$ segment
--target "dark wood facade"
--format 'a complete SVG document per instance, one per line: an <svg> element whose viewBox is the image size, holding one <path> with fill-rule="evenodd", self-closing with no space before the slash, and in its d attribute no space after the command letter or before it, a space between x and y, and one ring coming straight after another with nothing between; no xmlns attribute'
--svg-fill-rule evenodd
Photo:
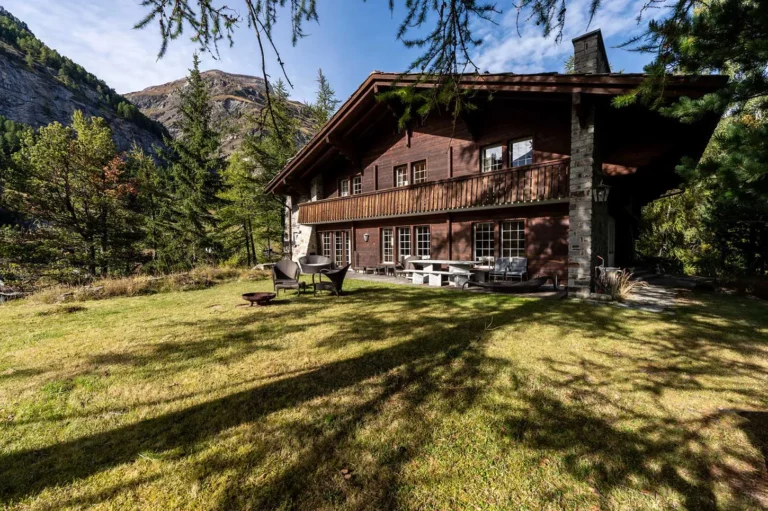
<svg viewBox="0 0 768 511"><path fill-rule="evenodd" d="M373 73L335 115L268 186L269 191L290 196L293 213L287 221L291 258L313 252L329 255L339 264L349 262L361 268L397 261L404 253L442 259L476 260L480 256L527 256L530 276L544 274L570 278L576 266L587 275L595 253L605 248L593 240L610 237L617 264L630 264L641 206L677 184L674 168L682 156L699 158L717 122L717 116L684 126L638 105L620 109L611 107L611 97L633 90L644 78L640 75L591 74L493 75L467 76L461 86L474 91L475 109L457 119L436 113L398 130L398 106L375 100L380 90L411 80L394 74ZM670 77L666 95L696 97L724 85L725 77ZM592 230L590 213L582 214L582 205L591 200L591 188L604 180L613 189ZM483 166L484 149L498 147L498 159L491 168ZM532 147L523 159L514 149L523 142ZM585 166L584 151L591 156Z"/></svg>

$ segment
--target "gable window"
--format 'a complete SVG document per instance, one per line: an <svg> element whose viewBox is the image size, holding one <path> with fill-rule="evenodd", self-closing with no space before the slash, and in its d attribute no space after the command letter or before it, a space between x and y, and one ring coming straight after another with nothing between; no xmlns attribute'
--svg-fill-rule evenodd
<svg viewBox="0 0 768 511"><path fill-rule="evenodd" d="M344 197L349 195L349 181L348 179L344 179L340 181L340 196Z"/></svg>
<svg viewBox="0 0 768 511"><path fill-rule="evenodd" d="M506 221L501 223L501 257L525 257L525 240L524 221L520 220L514 221Z"/></svg>
<svg viewBox="0 0 768 511"><path fill-rule="evenodd" d="M416 184L426 182L427 178L427 172L426 161L421 161L413 164L413 183Z"/></svg>
<svg viewBox="0 0 768 511"><path fill-rule="evenodd" d="M401 227L397 229L398 235L398 260L402 262L402 259L411 255L411 234L410 227Z"/></svg>
<svg viewBox="0 0 768 511"><path fill-rule="evenodd" d="M511 167L515 167L533 164L532 138L524 138L526 139L521 139L510 142L510 157Z"/></svg>
<svg viewBox="0 0 768 511"><path fill-rule="evenodd" d="M385 228L381 230L382 238L382 262L387 263L392 263L393 261L394 249L393 228Z"/></svg>
<svg viewBox="0 0 768 511"><path fill-rule="evenodd" d="M487 147L482 150L482 171L487 172L501 170L503 166L503 146L500 144Z"/></svg>
<svg viewBox="0 0 768 511"><path fill-rule="evenodd" d="M408 170L406 165L402 165L395 168L395 183L396 187L408 186L409 183L408 178Z"/></svg>
<svg viewBox="0 0 768 511"><path fill-rule="evenodd" d="M362 177L360 176L356 176L352 178L352 194L354 195L361 194L362 192Z"/></svg>
<svg viewBox="0 0 768 511"><path fill-rule="evenodd" d="M475 260L480 260L481 258L492 257L494 256L495 249L494 236L494 224L490 222L485 223L478 223L474 224L474 242Z"/></svg>
<svg viewBox="0 0 768 511"><path fill-rule="evenodd" d="M431 243L430 226L415 226L416 244L416 256L423 257L430 257L431 253Z"/></svg>

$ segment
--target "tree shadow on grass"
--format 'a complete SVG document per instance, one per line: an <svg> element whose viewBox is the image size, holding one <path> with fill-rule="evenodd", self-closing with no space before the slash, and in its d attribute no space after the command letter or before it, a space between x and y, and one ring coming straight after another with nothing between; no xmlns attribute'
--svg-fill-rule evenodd
<svg viewBox="0 0 768 511"><path fill-rule="evenodd" d="M445 320L432 326L429 335L414 336L399 344L347 359L329 363L318 368L181 410L101 433L41 448L18 451L0 456L0 497L7 502L38 493L46 488L69 483L121 464L134 461L141 452L148 450L186 450L231 428L256 421L272 413L291 408L395 371L380 385L379 396L344 411L335 435L338 439L349 434L351 425L374 413L378 404L398 392L408 390L411 397L436 391L435 385L428 382L428 375L466 352L482 327L482 321L471 320L465 315L459 319ZM412 326L407 322L396 327L373 316L362 316L358 320L364 324L353 331L371 337L388 333L406 334ZM300 488L291 484L302 479L296 476L326 449L321 448L303 457L301 463L281 476L277 486L291 495ZM224 342L232 336L221 333L232 328L214 321L202 329ZM407 305L438 303L444 300L438 293L430 297L412 297ZM111 362L143 364L146 360L139 358L131 361L121 359ZM307 305L318 312L328 306L319 303ZM195 346L193 356L205 355L207 348L200 352ZM164 351L157 356L169 356Z"/></svg>
<svg viewBox="0 0 768 511"><path fill-rule="evenodd" d="M0 496L5 503L35 495L47 488L70 483L137 459L143 451L168 451L185 460L207 442L240 442L233 431L243 428L269 431L270 442L255 436L247 453L215 452L191 463L202 480L227 472L226 488L216 493L221 508L334 507L385 509L407 506L403 486L403 469L434 442L435 402L462 412L485 405L479 401L501 371L510 371L515 382L506 392L517 407L496 404L485 412L501 436L512 437L512 445L544 453L557 453L568 476L595 488L601 509L616 507L610 498L615 491L659 492L688 509L714 509L718 471L728 468L719 459L725 456L750 464L754 453L711 444L710 431L719 428L721 413L684 413L667 407L661 397L668 391L723 392L742 405L767 408L766 396L731 384L733 377L757 384L765 375L765 366L744 359L766 351L766 319L744 320L738 311L725 308L720 316L701 308L670 321L667 328L647 338L638 337L636 327L659 316L569 302L542 301L404 288L370 287L375 290L297 302L263 316L244 316L231 322L207 319L193 323L205 337L153 354L162 359L187 350L180 361L214 356L205 343L235 344L230 356L244 356L255 345L280 347L280 337L323 326L326 333L305 342L321 351L372 343L366 351L184 409L67 442L0 455ZM543 359L540 375L486 354L487 326L491 325L511 334L532 324L552 326L561 337L576 332L597 341L608 338L616 347ZM365 457L359 453L366 435L383 435L393 443L375 442ZM285 448L294 453L267 471L263 464ZM732 504L754 504L753 497L734 495ZM147 358L115 360L119 364L147 364ZM356 471L355 461L366 458L365 471ZM392 338L405 339L397 344L376 344ZM263 475L253 477L257 466ZM381 424L382 416L393 422Z"/></svg>

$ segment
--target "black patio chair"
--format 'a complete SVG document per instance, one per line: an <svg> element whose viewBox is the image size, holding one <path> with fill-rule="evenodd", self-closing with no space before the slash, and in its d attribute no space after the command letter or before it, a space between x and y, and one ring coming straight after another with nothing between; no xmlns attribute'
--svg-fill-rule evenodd
<svg viewBox="0 0 768 511"><path fill-rule="evenodd" d="M305 291L306 283L299 281L300 268L295 262L289 259L284 259L276 263L272 268L272 277L274 290L278 295L280 289L297 289L299 296L304 289Z"/></svg>
<svg viewBox="0 0 768 511"><path fill-rule="evenodd" d="M317 290L327 290L332 292L339 296L341 295L344 280L350 265L349 263L342 268L331 270L323 269L320 273L320 281L314 284L314 294L316 295ZM328 277L329 281L323 281L322 276Z"/></svg>
<svg viewBox="0 0 768 511"><path fill-rule="evenodd" d="M332 261L329 257L317 255L307 255L299 258L299 263L302 273L312 275L312 282L314 285L315 279L315 275L319 274L322 269L332 269Z"/></svg>

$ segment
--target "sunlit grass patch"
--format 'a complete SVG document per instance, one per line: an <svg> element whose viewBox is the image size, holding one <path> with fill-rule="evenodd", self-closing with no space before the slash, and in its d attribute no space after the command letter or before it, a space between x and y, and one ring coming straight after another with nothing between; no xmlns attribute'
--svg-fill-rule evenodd
<svg viewBox="0 0 768 511"><path fill-rule="evenodd" d="M349 281L342 297L283 294L268 307L250 308L239 298L243 292L267 290L271 283L243 281L192 291L107 299L78 305L13 303L0 307L0 502L12 508L38 507L324 509L671 509L758 508L763 507L765 430L768 425L768 306L754 300L702 295L666 315L572 302L477 294Z"/></svg>

